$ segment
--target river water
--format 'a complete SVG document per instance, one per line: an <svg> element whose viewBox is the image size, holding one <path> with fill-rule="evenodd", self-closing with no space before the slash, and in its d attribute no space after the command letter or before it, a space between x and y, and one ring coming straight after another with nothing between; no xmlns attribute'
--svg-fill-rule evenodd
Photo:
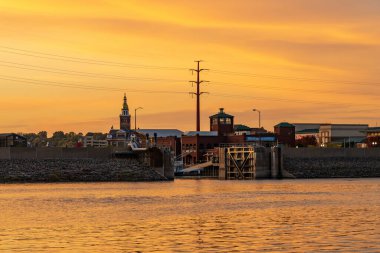
<svg viewBox="0 0 380 253"><path fill-rule="evenodd" d="M18 184L0 185L0 252L253 252L309 252L313 251L368 252L380 252L380 179L330 179L332 180L232 181L202 180L177 180L173 182L138 183L92 183L58 184Z"/></svg>

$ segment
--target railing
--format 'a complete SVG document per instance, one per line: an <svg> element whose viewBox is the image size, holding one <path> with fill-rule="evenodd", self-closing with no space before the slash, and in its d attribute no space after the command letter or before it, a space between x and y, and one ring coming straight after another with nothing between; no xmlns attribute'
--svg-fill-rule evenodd
<svg viewBox="0 0 380 253"><path fill-rule="evenodd" d="M222 143L218 146L221 148L237 147L255 147L259 146L257 144L245 143Z"/></svg>

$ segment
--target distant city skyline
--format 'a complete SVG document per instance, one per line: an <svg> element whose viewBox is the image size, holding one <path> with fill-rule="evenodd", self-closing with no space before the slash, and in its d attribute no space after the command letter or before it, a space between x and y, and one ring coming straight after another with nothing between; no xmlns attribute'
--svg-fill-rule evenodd
<svg viewBox="0 0 380 253"><path fill-rule="evenodd" d="M378 101L380 86L379 70L380 62L380 2L375 0L353 1L302 0L264 1L239 0L233 2L225 0L219 1L133 1L33 1L0 1L0 95L0 132L36 132L45 130L51 133L58 130L80 132L107 132L112 125L118 126L124 91L127 95L130 112L133 120L135 108L144 107L138 113L138 128L176 128L184 131L195 130L195 99L188 93L196 90L188 81L196 79L188 69L195 68L194 60L204 60L201 66L211 70L201 74L201 79L211 81L202 85L202 91L211 92L201 96L201 130L209 130L209 117L223 107L226 112L235 116L235 123L258 127L258 114L251 109L261 110L261 125L272 132L275 124L282 121L295 122L360 123L376 126L379 122Z"/></svg>

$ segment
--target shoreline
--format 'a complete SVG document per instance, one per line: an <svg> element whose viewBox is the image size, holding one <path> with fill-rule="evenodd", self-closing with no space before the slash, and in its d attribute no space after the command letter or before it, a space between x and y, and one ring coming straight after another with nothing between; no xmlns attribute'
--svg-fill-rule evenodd
<svg viewBox="0 0 380 253"><path fill-rule="evenodd" d="M161 181L167 181L169 179L160 174L157 170L138 161L133 159L110 159L106 160L88 159L48 159L44 160L0 160L0 183L17 183L70 182L138 182Z"/></svg>

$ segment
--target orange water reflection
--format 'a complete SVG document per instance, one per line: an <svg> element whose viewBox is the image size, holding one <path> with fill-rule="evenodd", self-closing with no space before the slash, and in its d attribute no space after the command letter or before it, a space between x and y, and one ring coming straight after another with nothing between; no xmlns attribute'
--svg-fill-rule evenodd
<svg viewBox="0 0 380 253"><path fill-rule="evenodd" d="M380 179L363 179L347 180L336 180L255 181L251 182L244 181L180 180L167 183L114 183L60 184L28 184L0 185L0 251L16 252L20 251L51 252L197 252L213 251L218 252L265 251L303 252L307 251L380 252Z"/></svg>

